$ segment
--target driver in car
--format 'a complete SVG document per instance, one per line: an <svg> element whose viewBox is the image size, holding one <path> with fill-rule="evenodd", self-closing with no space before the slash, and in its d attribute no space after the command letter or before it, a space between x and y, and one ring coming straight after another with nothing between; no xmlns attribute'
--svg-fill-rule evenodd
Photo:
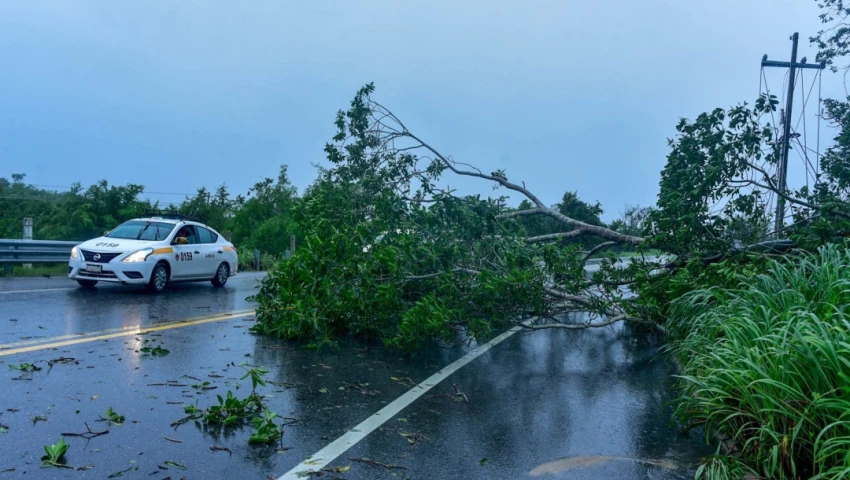
<svg viewBox="0 0 850 480"><path fill-rule="evenodd" d="M178 231L175 237L174 243L178 245L184 245L189 244L188 238L189 234L188 230L184 227Z"/></svg>

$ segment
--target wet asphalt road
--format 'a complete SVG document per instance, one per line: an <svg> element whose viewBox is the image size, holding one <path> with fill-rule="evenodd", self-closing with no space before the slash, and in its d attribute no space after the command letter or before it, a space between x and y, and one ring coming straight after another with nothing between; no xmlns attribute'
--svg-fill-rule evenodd
<svg viewBox="0 0 850 480"><path fill-rule="evenodd" d="M409 355L358 342L344 342L339 349L316 352L291 344L250 334L251 315L4 356L3 350L51 344L56 337L78 339L79 334L159 325L253 308L246 298L256 290L257 274L239 274L223 289L212 289L208 283L176 286L162 296L129 287L109 287L87 292L62 279L0 279L0 424L9 431L0 434L0 478L105 478L126 470L119 478L174 479L213 478L276 479L416 385L469 351L467 346L434 347ZM627 331L608 329L581 333L553 331L515 334L449 377L328 465L345 472L324 471L321 478L371 479L468 478L658 479L691 478L699 457L713 452L698 432L680 434L670 420L669 373L655 346L630 337ZM251 427L206 427L191 421L173 428L188 403L207 408L230 390L241 398L251 390L239 364L246 362L268 368L265 404L292 422L286 428L282 447L248 445ZM44 445L56 442L62 433L85 433L87 423L92 431L110 431L96 438L64 437L71 446L65 458L76 470L39 467ZM110 408L126 418L122 426L112 426L98 419ZM154 357L139 350L154 344L171 353ZM41 371L23 372L10 366L36 362ZM49 359L73 358L48 366ZM570 460L539 467L567 456Z"/></svg>

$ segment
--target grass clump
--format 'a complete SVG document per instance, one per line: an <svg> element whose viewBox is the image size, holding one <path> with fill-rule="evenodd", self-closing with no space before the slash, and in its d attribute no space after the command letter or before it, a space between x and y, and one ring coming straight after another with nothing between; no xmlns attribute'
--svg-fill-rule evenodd
<svg viewBox="0 0 850 480"><path fill-rule="evenodd" d="M66 277L68 274L68 263L62 263L60 264L34 264L29 268L24 268L22 264L11 265L11 267L4 267L0 266L0 277Z"/></svg>
<svg viewBox="0 0 850 480"><path fill-rule="evenodd" d="M674 302L667 328L673 339L669 347L682 363L681 392L676 411L691 426L704 425L707 432L716 430L732 439L743 463L763 477L788 479L797 478L836 479L850 477L850 313L850 249L831 244L814 253L772 263L764 274L744 279L733 289L712 288L691 292ZM703 469L727 470L726 465L715 463Z"/></svg>

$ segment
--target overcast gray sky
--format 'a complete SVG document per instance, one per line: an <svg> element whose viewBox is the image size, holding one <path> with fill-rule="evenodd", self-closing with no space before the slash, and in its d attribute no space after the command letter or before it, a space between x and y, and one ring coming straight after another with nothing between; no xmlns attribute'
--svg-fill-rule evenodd
<svg viewBox="0 0 850 480"><path fill-rule="evenodd" d="M628 204L653 204L676 120L756 98L759 88L759 62L764 53L777 60L789 60L791 32L802 34L800 55L812 60L816 53L806 39L820 28L815 0L467 1L276 1L84 2L80 1L0 2L0 176L26 172L29 183L60 186L79 182L141 183L154 192L190 192L226 183L233 193L242 193L264 176L275 176L281 163L289 164L292 181L302 190L316 177L312 163L324 161L323 146L333 134L333 117L365 82L376 82L376 98L397 113L409 127L445 153L488 171L503 167L512 179L521 180L546 201L554 204L565 190L577 190L583 199L601 201L610 221ZM824 96L843 94L838 76L824 75ZM780 93L784 71L768 71L769 86ZM451 182L490 195L489 184ZM149 198L178 203L182 197L150 193Z"/></svg>

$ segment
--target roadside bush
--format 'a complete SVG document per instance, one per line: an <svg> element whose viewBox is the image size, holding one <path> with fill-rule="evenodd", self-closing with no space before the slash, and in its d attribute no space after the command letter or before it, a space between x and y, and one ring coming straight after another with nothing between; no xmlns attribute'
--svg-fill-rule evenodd
<svg viewBox="0 0 850 480"><path fill-rule="evenodd" d="M240 270L243 271L254 270L255 268L254 254L253 249L244 248L239 250L238 251L238 265Z"/></svg>
<svg viewBox="0 0 850 480"><path fill-rule="evenodd" d="M254 249L247 249L239 250L238 257L239 269L242 271L252 271L256 269L254 254ZM260 269L264 271L269 271L276 268L278 264L284 257L284 255L276 255L266 252L261 252L260 257Z"/></svg>
<svg viewBox="0 0 850 480"><path fill-rule="evenodd" d="M278 265L280 261L284 258L284 255L276 255L265 252L262 252L260 259L261 266L261 270L268 271L275 269Z"/></svg>
<svg viewBox="0 0 850 480"><path fill-rule="evenodd" d="M673 303L667 328L673 339L669 348L684 364L677 414L691 426L704 425L707 432L716 429L733 440L745 463L760 475L769 478L797 478L838 479L850 476L850 313L850 251L840 245L831 245L800 257L773 262L764 274L741 278L737 288L714 288L692 291Z"/></svg>

